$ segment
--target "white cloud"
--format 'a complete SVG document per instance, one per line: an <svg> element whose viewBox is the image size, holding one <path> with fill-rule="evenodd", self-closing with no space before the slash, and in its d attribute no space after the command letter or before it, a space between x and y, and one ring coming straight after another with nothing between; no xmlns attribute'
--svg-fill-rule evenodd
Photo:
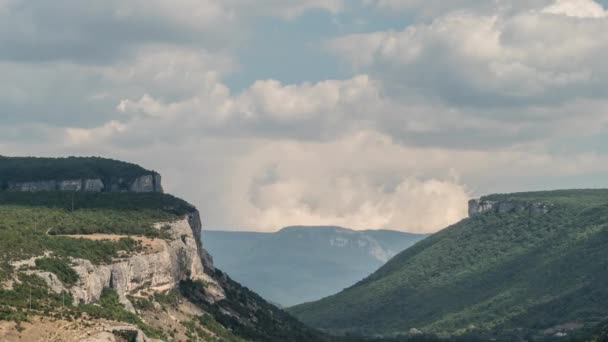
<svg viewBox="0 0 608 342"><path fill-rule="evenodd" d="M558 0L553 4L544 8L542 12L581 18L601 18L606 17L607 13L601 5L592 0Z"/></svg>
<svg viewBox="0 0 608 342"><path fill-rule="evenodd" d="M289 121L327 115L338 115L343 112L343 107L364 102L370 100L374 100L379 96L377 86L365 75L360 75L344 81L332 80L324 81L313 84L307 83L299 85L283 85L275 80L257 81L239 97L238 110L254 116L266 116L281 121Z"/></svg>
<svg viewBox="0 0 608 342"><path fill-rule="evenodd" d="M341 225L357 229L390 228L420 232L434 231L465 217L468 195L465 188L447 174L423 176L415 161L408 158L412 155L385 137L372 133L356 133L330 143L303 143L283 141L279 144L260 141L258 148L238 160L230 176L234 181L225 201L245 219L241 224L261 230L274 230L294 223L316 225Z"/></svg>
<svg viewBox="0 0 608 342"><path fill-rule="evenodd" d="M467 11L452 12L438 17L429 23L414 24L401 31L388 31L350 35L332 41L329 47L340 56L350 61L358 72L366 71L395 86L440 96L443 101L459 105L472 105L492 103L497 105L548 102L559 102L586 96L594 97L605 95L607 70L603 59L608 50L608 38L602 32L608 31L608 21L601 6L590 0L557 2L547 7L522 11L512 14L498 11L490 15Z"/></svg>
<svg viewBox="0 0 608 342"><path fill-rule="evenodd" d="M125 132L127 126L117 121L111 121L101 126L93 129L73 128L66 128L65 131L67 143L71 145L83 145L94 144L109 139L115 134Z"/></svg>
<svg viewBox="0 0 608 342"><path fill-rule="evenodd" d="M0 2L0 28L8 28L0 33L0 57L11 61L0 62L0 103L4 114L0 128L0 154L70 155L101 155L134 161L163 172L166 189L195 203L201 208L207 224L219 228L273 230L292 224L335 224L358 228L394 228L422 232L434 231L465 217L467 197L493 191L514 191L554 184L565 178L608 172L608 158L591 148L572 146L571 141L603 133L608 125L607 72L603 58L607 51L605 11L594 1L440 1L367 1L373 7L422 13L406 29L344 36L329 43L336 54L352 63L356 71L341 79L291 83L262 78L236 92L228 87L226 78L241 67L233 49L252 26L250 21L275 17L287 22L312 9L338 14L348 4L342 1L297 0L156 1L91 2L87 8L66 0L52 6L31 3L15 12L17 0ZM66 28L57 12L75 17Z"/></svg>
<svg viewBox="0 0 608 342"><path fill-rule="evenodd" d="M488 13L522 11L522 10L541 7L552 1L550 0L455 0L450 1L434 0L364 0L364 3L384 11L391 12L400 11L411 12L431 19L436 16L450 12L465 10L488 14Z"/></svg>
<svg viewBox="0 0 608 342"><path fill-rule="evenodd" d="M363 74L346 80L329 80L316 83L305 83L294 85L284 85L275 80L258 81L241 93L235 95L230 93L229 89L216 78L210 77L202 71L199 75L199 86L191 97L170 101L155 98L146 93L135 99L122 99L117 106L117 110L124 113L176 120L182 120L202 130L213 128L221 131L229 131L236 128L244 136L272 134L283 136L288 135L295 130L301 131L304 135L318 137L325 134L347 132L351 126L357 124L357 115L364 115L369 105L376 106L380 96L380 90L375 83Z"/></svg>

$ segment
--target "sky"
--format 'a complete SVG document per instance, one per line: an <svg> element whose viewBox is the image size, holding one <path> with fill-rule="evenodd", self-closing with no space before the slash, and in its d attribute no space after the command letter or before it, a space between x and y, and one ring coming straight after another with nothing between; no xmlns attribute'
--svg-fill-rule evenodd
<svg viewBox="0 0 608 342"><path fill-rule="evenodd" d="M413 232L435 232L467 216L467 200L486 194L550 189L608 187L608 20L607 3L584 0L151 0L58 0L54 1L0 0L0 154L12 156L100 156L131 161L162 173L165 190L196 204L208 228L273 231L289 225L338 225L359 229L387 228Z"/></svg>

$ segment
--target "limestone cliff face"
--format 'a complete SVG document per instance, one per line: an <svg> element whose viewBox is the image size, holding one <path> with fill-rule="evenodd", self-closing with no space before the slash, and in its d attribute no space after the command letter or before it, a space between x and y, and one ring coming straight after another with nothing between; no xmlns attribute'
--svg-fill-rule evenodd
<svg viewBox="0 0 608 342"><path fill-rule="evenodd" d="M493 201L481 199L474 199L469 202L469 217L472 217L486 213L503 213L522 212L526 212L532 215L544 214L550 211L551 205L544 203L534 203L511 200L499 201Z"/></svg>
<svg viewBox="0 0 608 342"><path fill-rule="evenodd" d="M75 264L74 269L80 277L79 283L70 290L75 300L81 303L92 303L99 299L104 288L111 288L116 290L127 308L132 308L126 297L127 294L134 293L141 290L156 291L166 291L176 286L180 281L189 279L203 280L216 290L211 292L216 300L224 297L221 289L205 272L205 267L214 267L211 263L204 267L202 255L207 254L203 251L200 239L200 225L191 225L192 217L198 217L198 212L194 212L178 222L158 224L156 228L171 226L168 230L172 235L173 241L161 241L161 250L155 253L136 255L110 265L95 266L86 260L74 260Z"/></svg>
<svg viewBox="0 0 608 342"><path fill-rule="evenodd" d="M17 182L9 182L6 190L13 191L30 192L49 191L104 192L127 192L148 193L153 192L162 193L163 189L160 174L154 174L142 175L131 180L123 178L97 179L64 179L41 181Z"/></svg>
<svg viewBox="0 0 608 342"><path fill-rule="evenodd" d="M90 261L81 259L72 259L74 269L79 276L79 282L68 290L54 277L50 274L38 274L48 283L50 288L55 292L70 291L76 303L86 304L95 302L100 299L103 289L108 288L115 289L126 308L130 310L134 310L126 296L142 290L151 291L164 291L174 288L180 281L189 279L205 281L209 290L207 294L211 302L224 298L223 289L205 271L213 268L212 261L202 247L200 236L201 227L199 214L197 210L178 221L169 223L160 223L156 225L156 229L163 229L170 233L172 238L170 241L158 239L155 240L156 251L134 255L121 259L110 265L93 265Z"/></svg>

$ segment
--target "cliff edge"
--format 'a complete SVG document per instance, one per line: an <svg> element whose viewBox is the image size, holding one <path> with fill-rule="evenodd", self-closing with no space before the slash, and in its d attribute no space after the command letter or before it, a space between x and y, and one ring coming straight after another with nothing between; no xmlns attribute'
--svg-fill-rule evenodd
<svg viewBox="0 0 608 342"><path fill-rule="evenodd" d="M150 192L163 193L161 176L157 172L145 169L137 165L105 158L91 157L47 158L15 157L0 157L0 190L26 192L55 191L86 192L128 192L143 193Z"/></svg>

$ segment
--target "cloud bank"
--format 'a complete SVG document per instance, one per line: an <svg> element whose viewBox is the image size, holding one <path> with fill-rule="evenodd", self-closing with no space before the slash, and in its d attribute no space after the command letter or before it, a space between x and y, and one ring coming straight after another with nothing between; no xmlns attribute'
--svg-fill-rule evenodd
<svg viewBox="0 0 608 342"><path fill-rule="evenodd" d="M360 229L389 228L415 232L435 232L465 217L468 198L489 192L608 185L601 176L608 168L604 137L608 120L606 94L608 75L603 58L608 51L608 18L602 5L591 0L525 1L417 1L367 0L363 9L409 19L390 29L370 32L340 24L338 34L326 37L321 32L311 49L346 67L348 77L294 82L269 77L254 80L242 88L232 86L231 78L256 64L243 58L239 47L260 33L265 24L295 29L312 21L356 22L354 4L338 0L255 1L94 1L86 6L69 0L49 4L0 0L0 72L5 80L0 86L0 155L99 155L136 161L163 173L167 190L192 201L200 208L209 227L273 231L287 225L336 224ZM299 39L296 29L288 39Z"/></svg>

